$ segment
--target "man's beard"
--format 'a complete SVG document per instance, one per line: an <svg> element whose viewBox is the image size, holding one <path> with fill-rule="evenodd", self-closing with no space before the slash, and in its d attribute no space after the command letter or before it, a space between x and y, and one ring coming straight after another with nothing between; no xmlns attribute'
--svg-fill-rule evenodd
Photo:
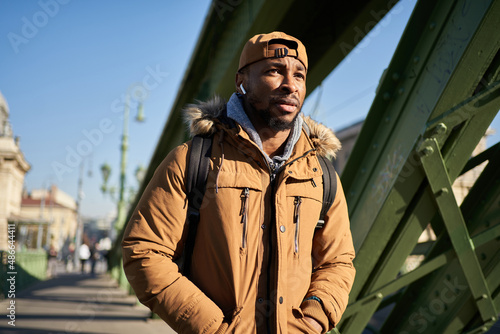
<svg viewBox="0 0 500 334"><path fill-rule="evenodd" d="M296 120L300 113L301 106L299 106L299 110L293 119L289 122L272 115L269 108L265 109L256 109L254 105L255 105L254 99L250 96L248 96L248 100L250 107L254 110L250 112L256 113L261 119L267 127L269 129L275 132L283 131L292 129L294 125Z"/></svg>
<svg viewBox="0 0 500 334"><path fill-rule="evenodd" d="M292 129L294 124L295 124L295 121L299 115L299 111L291 121L287 121L271 115L271 113L269 109L263 109L261 110L256 110L262 120L264 121L268 128L272 130L277 132L280 131L288 130Z"/></svg>

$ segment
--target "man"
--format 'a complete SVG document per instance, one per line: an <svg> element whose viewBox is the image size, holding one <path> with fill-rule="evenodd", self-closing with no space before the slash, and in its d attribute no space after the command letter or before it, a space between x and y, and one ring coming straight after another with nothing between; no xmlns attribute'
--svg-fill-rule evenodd
<svg viewBox="0 0 500 334"><path fill-rule="evenodd" d="M352 262L354 255L345 199L339 179L335 199L326 216L323 229L315 229L322 206L322 172L317 155L334 155L341 145L331 130L299 115L306 93L307 57L305 47L298 39L279 32L255 36L247 42L242 52L236 79L237 91L226 104L217 99L188 108L186 112L192 134L212 135L213 141L210 166L192 258L190 277L182 275L174 261L181 256L186 235L186 170L191 142L179 146L170 153L158 168L143 195L126 229L123 241L123 255L125 272L140 301L150 308L179 333L324 333L337 324L346 307L355 272Z"/></svg>

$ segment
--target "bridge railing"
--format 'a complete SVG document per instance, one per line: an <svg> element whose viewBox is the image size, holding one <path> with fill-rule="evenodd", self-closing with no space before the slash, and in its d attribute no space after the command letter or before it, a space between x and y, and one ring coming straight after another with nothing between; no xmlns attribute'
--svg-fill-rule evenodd
<svg viewBox="0 0 500 334"><path fill-rule="evenodd" d="M46 279L47 267L47 255L45 251L41 250L35 250L31 251L22 251L9 253L8 251L0 251L0 258L1 262L0 267L0 299L8 298L9 294L17 293L34 283Z"/></svg>

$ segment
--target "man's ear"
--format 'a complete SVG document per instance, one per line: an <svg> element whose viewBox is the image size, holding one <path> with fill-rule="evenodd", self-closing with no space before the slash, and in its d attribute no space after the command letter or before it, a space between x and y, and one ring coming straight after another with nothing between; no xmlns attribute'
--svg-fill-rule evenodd
<svg viewBox="0 0 500 334"><path fill-rule="evenodd" d="M235 82L236 92L240 93L240 94L244 95L247 93L241 89L242 84L244 87L244 74L237 72L235 78Z"/></svg>

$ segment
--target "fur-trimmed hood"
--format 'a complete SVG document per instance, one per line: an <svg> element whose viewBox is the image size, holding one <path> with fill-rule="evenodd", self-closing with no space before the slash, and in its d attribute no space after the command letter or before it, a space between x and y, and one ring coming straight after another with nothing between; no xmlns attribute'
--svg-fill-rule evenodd
<svg viewBox="0 0 500 334"><path fill-rule="evenodd" d="M198 135L211 135L215 133L216 129L215 123L220 122L219 118L224 110L226 102L221 98L217 96L208 101L189 105L183 110L184 121L188 125L191 136ZM332 130L324 125L313 120L309 116L305 117L301 115L303 118L306 129L313 144L319 155L329 157L335 157L337 152L341 147L341 143Z"/></svg>

